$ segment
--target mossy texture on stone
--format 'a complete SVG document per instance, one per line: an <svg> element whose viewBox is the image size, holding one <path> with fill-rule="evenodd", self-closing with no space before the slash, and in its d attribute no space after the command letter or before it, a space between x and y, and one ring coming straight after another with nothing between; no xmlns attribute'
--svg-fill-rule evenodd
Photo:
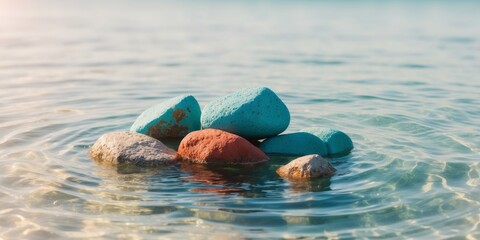
<svg viewBox="0 0 480 240"><path fill-rule="evenodd" d="M200 129L200 123L201 109L196 99L190 95L183 95L168 100L147 109L138 117L131 127L130 131L148 135L157 139L173 137L182 137L193 131Z"/></svg>

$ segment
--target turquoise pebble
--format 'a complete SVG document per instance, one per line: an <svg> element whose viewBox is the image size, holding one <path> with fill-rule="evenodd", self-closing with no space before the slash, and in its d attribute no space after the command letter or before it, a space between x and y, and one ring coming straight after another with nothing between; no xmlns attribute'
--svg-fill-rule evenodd
<svg viewBox="0 0 480 240"><path fill-rule="evenodd" d="M201 118L201 124L203 129L211 128L223 130L243 137L249 139L261 139L277 135L284 131L288 126L290 121L290 114L288 109L279 97L271 90L265 87L256 87L243 89L212 101L205 106Z"/></svg>
<svg viewBox="0 0 480 240"><path fill-rule="evenodd" d="M201 109L196 99L190 95L183 95L165 101L149 108L142 113L131 126L130 131L144 134L155 138L182 137L192 131L199 130L201 126L200 123Z"/></svg>
<svg viewBox="0 0 480 240"><path fill-rule="evenodd" d="M307 132L313 134L325 142L327 147L328 153L329 155L348 154L353 148L353 143L351 139L348 135L341 131L336 129L328 128L315 127L306 128L301 130L303 132Z"/></svg>
<svg viewBox="0 0 480 240"><path fill-rule="evenodd" d="M326 156L328 154L326 146L324 142L314 135L309 133L303 132L293 133L280 135L264 140L260 145L261 150L268 154L279 154L298 155L302 155L317 154L322 156Z"/></svg>

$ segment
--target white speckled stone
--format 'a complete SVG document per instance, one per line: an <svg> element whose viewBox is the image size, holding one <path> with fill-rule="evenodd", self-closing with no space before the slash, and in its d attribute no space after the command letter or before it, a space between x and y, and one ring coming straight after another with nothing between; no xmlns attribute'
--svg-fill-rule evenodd
<svg viewBox="0 0 480 240"><path fill-rule="evenodd" d="M88 151L91 158L98 162L110 165L129 164L133 164L139 166L153 166L164 165L174 163L177 159L177 153L158 140L142 134L124 131L103 134Z"/></svg>

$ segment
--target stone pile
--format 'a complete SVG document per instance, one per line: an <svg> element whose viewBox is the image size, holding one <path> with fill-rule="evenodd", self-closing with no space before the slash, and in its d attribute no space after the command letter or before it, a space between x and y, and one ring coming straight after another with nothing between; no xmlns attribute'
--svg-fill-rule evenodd
<svg viewBox="0 0 480 240"><path fill-rule="evenodd" d="M204 107L202 111L196 99L190 95L177 96L145 110L135 121L128 132L118 132L108 133L100 137L89 151L90 156L96 161L110 165L131 164L142 166L151 166L173 164L181 161L191 164L220 165L248 165L264 163L270 159L267 155L283 155L300 157L281 167L276 172L282 177L292 179L307 179L332 176L336 171L329 162L321 157L332 156L343 156L349 153L353 148L353 144L349 136L343 132L335 129L329 128L312 127L303 129L298 132L282 134L288 127L290 123L290 114L288 108L278 96L271 90L265 87L256 87L241 90L213 100ZM178 147L178 152L165 146L160 140L167 138L183 138Z"/></svg>

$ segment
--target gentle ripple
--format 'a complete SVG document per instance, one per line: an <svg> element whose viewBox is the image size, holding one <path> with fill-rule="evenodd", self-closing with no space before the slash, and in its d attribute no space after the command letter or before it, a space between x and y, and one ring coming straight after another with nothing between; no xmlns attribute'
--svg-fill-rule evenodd
<svg viewBox="0 0 480 240"><path fill-rule="evenodd" d="M480 239L480 80L480 22L478 18L479 1L452 2L334 1L189 1L181 3L170 1L50 1L0 1L0 239L104 238L120 239L163 238L223 239L228 238L457 238ZM196 96L202 106L212 99L242 87L267 85L277 92L290 108L292 118L289 133L309 126L326 126L339 128L351 135L356 147L349 156L328 159L339 171L331 178L301 183L284 181L275 174L275 169L291 159L284 157L273 157L269 164L253 169L219 169L184 165L152 169L130 168L106 168L93 163L87 156L87 148L103 133L128 128L142 110L167 98L188 93Z"/></svg>

